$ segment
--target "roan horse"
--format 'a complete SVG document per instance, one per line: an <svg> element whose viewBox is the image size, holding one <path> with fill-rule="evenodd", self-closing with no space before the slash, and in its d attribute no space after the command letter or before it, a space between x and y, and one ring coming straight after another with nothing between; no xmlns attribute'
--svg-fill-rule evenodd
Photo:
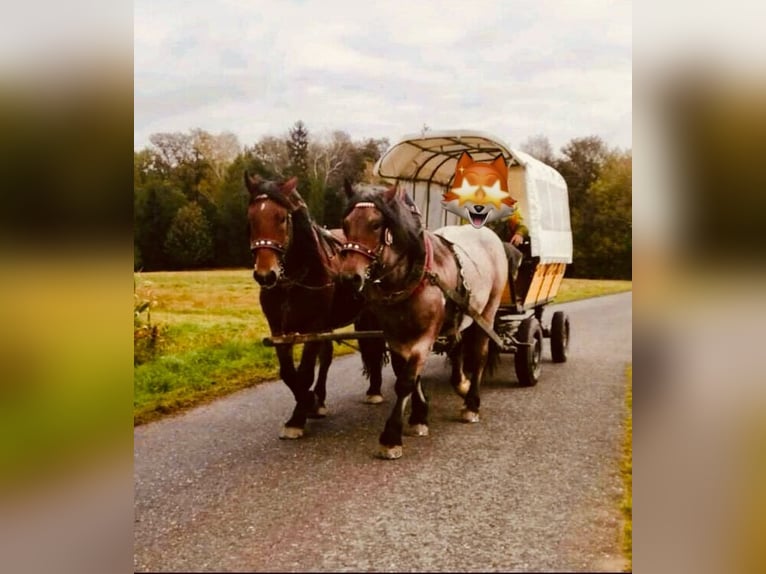
<svg viewBox="0 0 766 574"><path fill-rule="evenodd" d="M254 259L254 279L261 286L260 303L273 336L294 333L313 333L331 330L354 322L357 330L378 329L373 315L362 310L363 300L349 288L338 284L342 237L321 228L312 221L305 203L296 189L297 177L283 182L266 181L245 172L245 184L250 194L248 213L250 233L250 246ZM302 437L307 417L318 418L325 416L326 380L333 353L332 341L305 342L298 369L293 362L293 345L276 345L276 351L280 367L280 376L293 393L296 403L293 414L280 431L280 438L297 438ZM382 367L385 357L385 342L381 338L360 340L359 345L366 374L370 380L366 402L376 404L381 402ZM315 388L311 390L317 358L319 366Z"/></svg>
<svg viewBox="0 0 766 574"><path fill-rule="evenodd" d="M348 242L343 246L341 275L365 296L368 306L378 318L391 354L391 361L396 377L395 389L397 400L380 437L379 457L390 459L402 456L403 417L408 398L413 398L410 417L411 435L424 436L428 434L427 418L428 404L421 383L421 371L438 336L444 336L452 343L448 353L452 363L451 383L458 394L464 397L463 422L478 422L480 401L479 389L490 351L488 335L476 324L477 320L490 327L493 323L508 275L507 261L501 240L491 230L469 226L450 226L431 232L421 227L417 217L407 205L404 193L396 187L357 186L357 192L348 184L346 190L349 200L342 225ZM498 359L497 348L493 347L492 360ZM470 371L470 383L466 380L465 371Z"/></svg>

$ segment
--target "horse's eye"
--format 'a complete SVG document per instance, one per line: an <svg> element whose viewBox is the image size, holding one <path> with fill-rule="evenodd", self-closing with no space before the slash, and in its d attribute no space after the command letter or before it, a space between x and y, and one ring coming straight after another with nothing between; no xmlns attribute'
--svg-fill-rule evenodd
<svg viewBox="0 0 766 574"><path fill-rule="evenodd" d="M287 218L285 216L281 216L279 219L279 223L282 224L284 224L285 223Z"/></svg>
<svg viewBox="0 0 766 574"><path fill-rule="evenodd" d="M377 221L372 224L372 228L375 232L376 231L380 230L382 226L380 222Z"/></svg>

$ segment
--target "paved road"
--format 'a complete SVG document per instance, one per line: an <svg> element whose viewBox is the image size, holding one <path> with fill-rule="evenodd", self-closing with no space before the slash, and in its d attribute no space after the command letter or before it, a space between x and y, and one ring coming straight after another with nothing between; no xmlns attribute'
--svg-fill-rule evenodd
<svg viewBox="0 0 766 574"><path fill-rule="evenodd" d="M632 360L631 293L625 293L546 308L546 322L555 308L567 310L573 323L569 362L553 365L546 339L542 379L535 388L518 387L510 354L503 357L500 369L482 387L482 422L470 426L457 421L461 402L446 382L446 358L433 354L425 369L426 392L431 396L430 437L405 437L404 458L386 462L373 457L378 437L392 404L393 372L386 366L383 406L362 404L365 389L358 356L343 357L333 362L328 383L329 418L308 423L306 436L298 441L278 441L278 430L292 407L292 397L283 382L265 383L178 416L134 429L135 513L135 570L140 571L479 571L540 570L583 571L609 570L618 568L621 482L618 468L624 411L625 367Z"/></svg>

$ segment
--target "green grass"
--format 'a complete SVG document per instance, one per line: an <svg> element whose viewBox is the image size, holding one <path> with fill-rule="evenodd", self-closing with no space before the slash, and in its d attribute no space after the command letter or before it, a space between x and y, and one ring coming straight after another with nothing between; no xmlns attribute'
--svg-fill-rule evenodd
<svg viewBox="0 0 766 574"><path fill-rule="evenodd" d="M632 290L632 281L626 280L602 280L580 279L571 279L565 278L560 287L555 300L556 303L561 303L576 300L624 292Z"/></svg>
<svg viewBox="0 0 766 574"><path fill-rule="evenodd" d="M263 346L262 339L270 333L260 308L258 287L253 280L249 268L207 271L135 273L135 293L137 299L151 301L150 322L160 327L155 356L134 367L134 424L141 424L266 380L278 379L278 365L274 349ZM557 300L561 302L630 290L632 285L630 281L563 280ZM335 356L354 352L348 346L335 344ZM301 347L297 346L294 354L299 355Z"/></svg>
<svg viewBox="0 0 766 574"><path fill-rule="evenodd" d="M621 465L621 473L624 485L624 493L621 508L624 520L622 538L623 551L628 562L628 570L632 572L632 366L630 366L627 371L626 412L625 434L623 442L623 455Z"/></svg>
<svg viewBox="0 0 766 574"><path fill-rule="evenodd" d="M136 294L139 299L152 301L150 322L161 327L156 354L152 359L134 367L134 424L141 424L266 380L278 378L278 364L274 349L264 346L261 340L269 334L268 325L260 309L259 289L248 269L187 272L136 273ZM348 346L335 346L335 356L354 352ZM296 347L294 355L299 356L301 347Z"/></svg>

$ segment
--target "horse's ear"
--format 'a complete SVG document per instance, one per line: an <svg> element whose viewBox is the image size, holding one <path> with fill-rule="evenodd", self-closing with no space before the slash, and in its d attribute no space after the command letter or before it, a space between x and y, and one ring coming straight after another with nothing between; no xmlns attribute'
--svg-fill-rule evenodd
<svg viewBox="0 0 766 574"><path fill-rule="evenodd" d="M258 187L262 181L260 177L256 174L251 176L246 169L244 175L244 180L246 187L251 194L257 191Z"/></svg>
<svg viewBox="0 0 766 574"><path fill-rule="evenodd" d="M280 191L286 196L290 196L295 190L297 186L298 178L294 176L283 183L280 187Z"/></svg>
<svg viewBox="0 0 766 574"><path fill-rule="evenodd" d="M354 193L353 187L351 182L348 178L344 178L344 182L343 183L344 187L344 191L346 195L349 199L353 197Z"/></svg>
<svg viewBox="0 0 766 574"><path fill-rule="evenodd" d="M399 187L395 184L390 187L390 188L383 192L383 197L386 202L389 203L396 199L399 194Z"/></svg>

